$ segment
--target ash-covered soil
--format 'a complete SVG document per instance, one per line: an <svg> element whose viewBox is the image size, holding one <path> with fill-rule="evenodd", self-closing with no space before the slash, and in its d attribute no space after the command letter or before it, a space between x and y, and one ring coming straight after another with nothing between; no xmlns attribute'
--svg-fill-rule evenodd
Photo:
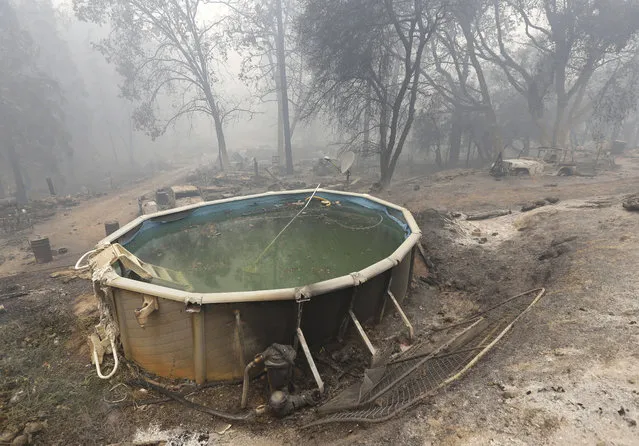
<svg viewBox="0 0 639 446"><path fill-rule="evenodd" d="M110 381L99 380L90 364L86 335L97 320L89 281L83 279L51 278L48 273L29 273L0 280L0 297L25 289L30 294L1 300L0 318L0 432L22 432L28 422L36 431L30 436L33 444L106 444L119 442L169 440L174 444L435 444L456 445L497 444L576 444L637 445L639 413L639 213L626 211L621 205L622 196L639 190L637 178L628 174L597 179L562 179L557 194L561 201L527 212L518 212L521 205L547 196L550 180L521 179L496 182L482 173L473 172L448 179L424 179L417 191L414 183L393 189L387 199L401 195L414 212L424 233L423 242L434 268L427 269L418 258L411 292L403 305L420 338L427 339L436 330L530 288L546 287L547 293L485 358L460 380L417 407L388 422L371 425L332 425L300 430L301 425L316 418L310 409L281 420L266 418L252 424L227 423L171 402L147 405L142 403L161 396L129 384L136 371L126 366ZM329 355L318 363L333 392L355 380L369 359L357 339L350 338L345 347L333 346L341 355ZM210 407L232 408L239 400L240 385L204 388L189 397ZM398 347L406 338L399 316L389 311L382 325L371 333L373 343ZM511 207L514 214L473 222L452 216L459 212L484 211ZM251 404L265 402L258 382L252 387ZM298 380L308 380L307 372L301 368Z"/></svg>

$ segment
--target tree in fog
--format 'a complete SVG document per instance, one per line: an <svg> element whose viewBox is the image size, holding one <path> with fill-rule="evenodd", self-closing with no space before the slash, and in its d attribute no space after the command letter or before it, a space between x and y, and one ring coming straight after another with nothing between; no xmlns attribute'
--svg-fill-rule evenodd
<svg viewBox="0 0 639 446"><path fill-rule="evenodd" d="M484 14L478 18L477 37L480 57L500 68L512 87L526 98L531 115L536 119L544 139L553 146L564 146L575 117L581 107L594 74L609 62L623 56L632 44L639 28L639 4L635 1L613 0L493 0L484 4ZM543 122L547 99L554 100L553 120L549 126Z"/></svg>
<svg viewBox="0 0 639 446"><path fill-rule="evenodd" d="M109 60L116 65L124 80L121 90L124 96L137 102L138 106L133 115L138 127L145 130L153 137L161 136L177 119L200 113L209 115L213 121L217 138L220 166L223 170L229 165L224 130L224 121L237 109L230 107L225 108L220 92L216 87L219 82L219 69L226 59L226 41L223 24L227 18L216 15L215 3L201 0L74 0L74 10L80 19L110 26L111 30L109 37L99 42L98 47ZM174 100L170 107L159 108L160 98L169 96Z"/></svg>
<svg viewBox="0 0 639 446"><path fill-rule="evenodd" d="M29 166L34 178L45 173L53 179L59 192L64 191L69 182L74 180L78 165L78 155L90 150L91 145L90 130L92 117L88 104L88 97L84 81L73 59L71 50L67 42L61 35L64 19L62 13L54 7L51 0L22 0L16 2L16 13L21 24L31 37L34 47L36 48L34 62L38 69L56 82L64 99L60 105L64 114L66 127L69 137L69 143L74 155L61 157L59 165L51 165L49 160L37 157L30 161ZM40 179L41 186L45 184L44 179Z"/></svg>
<svg viewBox="0 0 639 446"><path fill-rule="evenodd" d="M450 129L450 112L449 108L445 106L445 101L440 94L433 94L416 113L414 126L412 130L413 147L418 151L429 153L432 152L435 157L435 162L438 167L444 167L444 154L442 149L444 136Z"/></svg>
<svg viewBox="0 0 639 446"><path fill-rule="evenodd" d="M420 92L424 51L441 17L441 7L428 0L387 0L376 2L364 0L308 0L300 20L300 40L313 77L310 101L315 112L324 111L343 127L351 127L355 134L353 141L374 128L378 134L377 150L380 158L380 183L383 188L389 185L398 160L411 129ZM377 118L375 125L361 129L362 118L369 107Z"/></svg>
<svg viewBox="0 0 639 446"><path fill-rule="evenodd" d="M527 104L523 96L516 91L512 89L507 81L494 82L493 93L495 111L500 130L500 136L503 147L510 147L516 151L521 155L526 156L530 155L532 142L539 139L539 134L538 129L528 110Z"/></svg>
<svg viewBox="0 0 639 446"><path fill-rule="evenodd" d="M449 103L452 110L449 148L448 165L454 166L459 160L464 130L473 114L480 115L472 120L480 119L484 124L484 131L479 135L474 134L479 156L490 158L500 145L499 128L485 67L480 61L476 49L476 20L481 13L480 2L464 0L452 0L444 4L442 21L429 45L429 54L432 60L432 66L424 68L424 77L431 87L445 100Z"/></svg>
<svg viewBox="0 0 639 446"><path fill-rule="evenodd" d="M612 141L618 138L625 120L631 114L636 111L639 99L637 91L639 87L639 55L636 54L632 59L610 70L611 72L606 78L605 84L600 88L592 99L592 112L588 121L587 126L594 141L601 141L606 137Z"/></svg>
<svg viewBox="0 0 639 446"><path fill-rule="evenodd" d="M275 94L278 110L278 151L280 162L285 164L287 174L291 174L293 170L291 139L297 123L298 123L306 92L302 78L303 74L300 53L294 49L293 35L290 31L291 24L296 18L297 9L295 1L271 0L230 0L226 3L234 12L232 31L236 41L238 49L243 56L241 77L258 91L258 95L262 98ZM293 113L289 112L292 107Z"/></svg>
<svg viewBox="0 0 639 446"><path fill-rule="evenodd" d="M16 198L21 204L28 200L25 182L25 163L36 158L55 171L61 156L70 155L69 136L66 130L62 105L64 99L58 84L46 74L37 68L37 49L29 35L20 24L13 6L4 0L0 5L0 59L2 63L0 70L0 150L10 166L15 185Z"/></svg>

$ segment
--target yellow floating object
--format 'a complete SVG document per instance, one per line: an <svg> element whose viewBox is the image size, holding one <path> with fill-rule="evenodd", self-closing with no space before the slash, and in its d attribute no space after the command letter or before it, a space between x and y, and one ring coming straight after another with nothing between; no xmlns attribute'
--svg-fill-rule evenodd
<svg viewBox="0 0 639 446"><path fill-rule="evenodd" d="M321 204L327 207L331 206L331 202L325 198L316 195L311 198L321 201L320 202ZM306 198L307 201L310 198Z"/></svg>

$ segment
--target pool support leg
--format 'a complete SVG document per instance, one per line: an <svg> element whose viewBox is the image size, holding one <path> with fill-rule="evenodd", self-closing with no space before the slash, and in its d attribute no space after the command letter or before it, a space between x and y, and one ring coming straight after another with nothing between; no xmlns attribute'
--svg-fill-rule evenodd
<svg viewBox="0 0 639 446"><path fill-rule="evenodd" d="M389 288L387 292L389 297L403 321L408 330L409 341L412 343L414 336L414 331L413 327L400 305L396 299L394 295Z"/></svg>
<svg viewBox="0 0 639 446"><path fill-rule="evenodd" d="M386 309L387 300L383 294L382 297L378 316L377 321L378 324L382 323L384 315L385 315ZM393 278L392 275L392 271L388 273L388 280L386 286L386 294L391 288Z"/></svg>
<svg viewBox="0 0 639 446"><path fill-rule="evenodd" d="M296 295L297 312L296 329L298 331L301 327L302 320L303 306L304 302L308 302L310 299L306 297L300 292L299 295ZM299 342L298 336L293 335L293 347L295 351L297 351Z"/></svg>
<svg viewBox="0 0 639 446"><path fill-rule="evenodd" d="M241 317L240 310L234 310L236 326L236 336L240 369L243 370L246 364L245 359L245 352L244 339L243 332L241 324Z"/></svg>
<svg viewBox="0 0 639 446"><path fill-rule="evenodd" d="M306 358L315 380L318 386L320 393L323 394L325 389L323 381L316 366L307 344L303 332L299 326L297 329L297 337L301 345Z"/></svg>
<svg viewBox="0 0 639 446"><path fill-rule="evenodd" d="M374 358L377 352L377 351L366 334L361 324L354 313L351 308L349 312L351 318L367 348Z"/></svg>
<svg viewBox="0 0 639 446"><path fill-rule="evenodd" d="M198 385L205 384L207 372L206 369L206 354L205 339L204 316L202 312L192 312L192 321L194 345L193 356L195 380Z"/></svg>

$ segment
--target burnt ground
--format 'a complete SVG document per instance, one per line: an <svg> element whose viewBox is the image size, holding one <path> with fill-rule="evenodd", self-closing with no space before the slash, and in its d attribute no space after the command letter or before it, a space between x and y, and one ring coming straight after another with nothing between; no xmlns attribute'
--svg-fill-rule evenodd
<svg viewBox="0 0 639 446"><path fill-rule="evenodd" d="M175 444L445 444L578 444L637 445L639 413L639 213L625 211L620 204L623 194L639 192L639 173L634 159L628 159L620 171L604 173L596 178L556 177L496 181L480 171L454 170L400 184L381 196L411 208L424 232L423 242L435 267L429 274L421 263L417 265L411 292L404 304L420 338L428 338L432 330L451 324L506 298L535 287L546 286L547 294L484 359L464 377L415 408L386 423L367 425L329 425L302 430L299 426L316 418L310 409L283 420L265 418L251 424L227 423L171 402L143 404L160 396L130 383L138 371L125 365L112 380L99 381L90 363L86 335L97 319L89 281L79 278L51 278L48 272L31 272L0 279L0 297L25 289L29 294L1 300L0 321L0 432L21 430L29 422L38 429L31 437L34 444L106 444L119 442L170 439ZM333 392L352 381L363 367L366 357L357 341L349 340L340 361L327 358L319 364ZM240 385L203 388L189 397L216 408L237 408ZM379 330L371 331L374 344L395 344L403 338L401 321L390 312ZM452 217L450 212L472 212L512 208L512 215L474 222ZM561 201L524 213L518 211L523 203L552 196ZM265 402L258 383L252 387L251 404ZM302 367L297 380L309 380Z"/></svg>

